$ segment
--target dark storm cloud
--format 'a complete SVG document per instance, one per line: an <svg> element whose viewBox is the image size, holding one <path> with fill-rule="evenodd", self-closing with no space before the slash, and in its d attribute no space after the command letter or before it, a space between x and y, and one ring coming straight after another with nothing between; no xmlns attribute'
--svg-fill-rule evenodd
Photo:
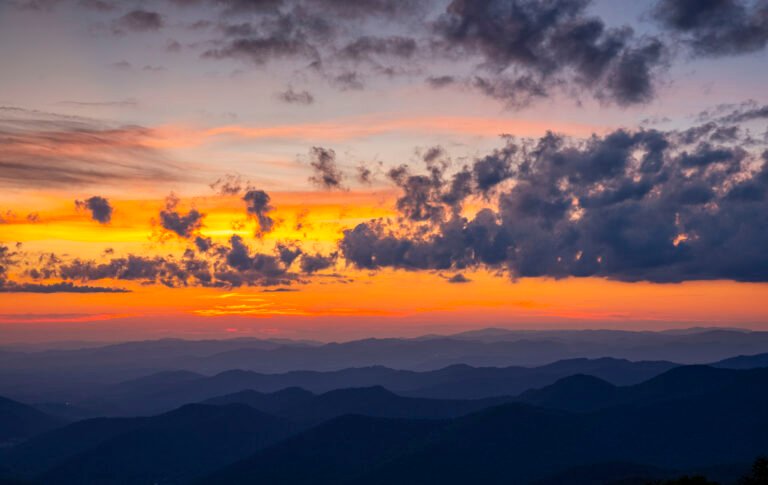
<svg viewBox="0 0 768 485"><path fill-rule="evenodd" d="M90 211L92 219L102 224L108 224L111 220L113 209L108 200L105 198L98 196L94 196L87 199L74 201L77 208Z"/></svg>
<svg viewBox="0 0 768 485"><path fill-rule="evenodd" d="M296 104L309 105L314 103L314 96L309 92L305 90L299 91L295 91L291 86L289 88L281 92L277 95L280 100L286 103L292 104Z"/></svg>
<svg viewBox="0 0 768 485"><path fill-rule="evenodd" d="M344 177L337 165L335 150L321 147L312 147L310 151L310 165L314 173L308 180L319 187L330 190L343 188L342 182Z"/></svg>
<svg viewBox="0 0 768 485"><path fill-rule="evenodd" d="M608 28L600 18L586 14L589 0L559 0L543 1L521 0L489 0L477 2L453 0L435 25L443 48L482 56L484 68L493 74L477 77L474 82L477 88L491 97L508 100L513 105L524 104L537 97L546 96L551 88L564 81L569 81L593 91L597 96L622 104L631 104L646 101L652 97L654 90L653 74L662 61L663 47L659 41L652 39L636 39L629 28Z"/></svg>
<svg viewBox="0 0 768 485"><path fill-rule="evenodd" d="M270 197L265 191L261 190L251 189L244 195L243 199L246 203L246 209L249 216L256 219L259 226L257 232L257 236L263 235L271 231L274 225L274 220L268 215L273 209L270 201Z"/></svg>
<svg viewBox="0 0 768 485"><path fill-rule="evenodd" d="M162 228L175 234L182 238L189 238L196 234L202 226L202 221L205 216L196 209L191 209L188 213L184 214L176 210L180 200L173 193L166 198L166 206L159 214L159 222Z"/></svg>
<svg viewBox="0 0 768 485"><path fill-rule="evenodd" d="M162 16L156 12L139 9L128 12L114 21L112 25L113 32L117 33L130 32L147 32L160 30L164 26L164 22Z"/></svg>
<svg viewBox="0 0 768 485"><path fill-rule="evenodd" d="M151 143L156 135L149 129L137 126L112 127L91 119L66 116L13 108L0 108L0 185L11 187L54 188L67 188L98 185L119 185L128 181L145 182L161 182L188 179L181 167L167 160Z"/></svg>
<svg viewBox="0 0 768 485"><path fill-rule="evenodd" d="M663 27L678 35L692 50L694 54L705 56L719 56L749 53L764 49L768 43L768 3L764 0L660 0L654 8L653 15Z"/></svg>
<svg viewBox="0 0 768 485"><path fill-rule="evenodd" d="M414 174L406 167L390 171L390 178L403 190L397 205L402 217L397 225L377 219L346 231L339 247L347 262L360 268L375 269L383 267L452 271L478 267L507 271L512 277L547 277L596 276L625 281L670 282L697 279L731 279L741 281L768 281L768 254L762 250L768 243L768 155L744 151L738 139L720 144L685 138L678 132L619 130L579 142L552 134L532 141L508 139L504 147L451 174L433 170L428 174ZM457 211L469 196L489 200L490 205L469 218Z"/></svg>

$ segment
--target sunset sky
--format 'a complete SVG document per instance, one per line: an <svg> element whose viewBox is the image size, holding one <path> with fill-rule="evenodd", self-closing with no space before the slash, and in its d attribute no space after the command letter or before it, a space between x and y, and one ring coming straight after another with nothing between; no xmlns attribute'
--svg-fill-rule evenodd
<svg viewBox="0 0 768 485"><path fill-rule="evenodd" d="M0 4L0 341L107 340L167 337L219 338L243 336L342 340L372 336L415 335L486 327L660 329L699 326L730 326L768 330L768 5L765 1L465 0L5 0Z"/></svg>

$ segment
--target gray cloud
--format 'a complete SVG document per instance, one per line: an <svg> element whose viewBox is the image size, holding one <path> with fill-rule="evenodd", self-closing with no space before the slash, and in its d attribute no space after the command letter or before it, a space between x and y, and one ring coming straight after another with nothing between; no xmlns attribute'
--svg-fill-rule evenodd
<svg viewBox="0 0 768 485"><path fill-rule="evenodd" d="M309 179L310 182L320 187L329 190L344 188L342 184L344 176L337 165L335 150L321 147L312 147L310 151L310 165L314 173Z"/></svg>
<svg viewBox="0 0 768 485"><path fill-rule="evenodd" d="M471 280L467 278L467 277L460 273L458 273L447 279L448 283L458 284L467 283L471 282Z"/></svg>
<svg viewBox="0 0 768 485"><path fill-rule="evenodd" d="M261 236L271 231L274 225L274 220L268 215L273 209L270 197L265 191L261 190L251 189L244 195L243 199L246 203L246 209L249 216L256 219L259 226L256 235Z"/></svg>
<svg viewBox="0 0 768 485"><path fill-rule="evenodd" d="M74 201L77 207L91 212L91 217L96 221L102 224L108 224L111 220L113 209L108 200L105 198L98 196L94 196L87 199Z"/></svg>
<svg viewBox="0 0 768 485"><path fill-rule="evenodd" d="M278 93L278 99L286 103L292 104L296 104L309 105L314 103L314 96L309 92L305 90L301 91L296 91L291 87L282 92Z"/></svg>
<svg viewBox="0 0 768 485"><path fill-rule="evenodd" d="M192 209L184 215L176 210L180 200L174 194L170 194L166 199L166 206L159 214L159 223L162 228L175 234L182 238L189 238L195 235L202 226L202 222L205 215L201 213L196 209Z"/></svg>
<svg viewBox="0 0 768 485"><path fill-rule="evenodd" d="M400 36L379 37L369 36L361 36L343 47L340 52L342 56L348 59L356 61L370 60L372 56L391 56L403 58L409 58L413 56L417 49L416 41L412 38Z"/></svg>
<svg viewBox="0 0 768 485"><path fill-rule="evenodd" d="M585 0L554 0L545 2L526 0L492 0L477 2L453 0L437 22L436 27L440 41L446 50L456 50L483 57L483 67L489 74L475 77L474 84L481 92L515 106L528 104L531 100L548 95L550 89L565 81L591 91L601 98L623 104L630 104L647 101L654 93L653 73L660 65L664 48L657 39L634 39L630 28L609 29L600 18L588 16L585 12L589 2Z"/></svg>
<svg viewBox="0 0 768 485"><path fill-rule="evenodd" d="M75 285L69 282L46 284L22 283L7 282L6 284L0 286L0 293L42 293L46 294L53 293L127 293L130 291L122 288L101 287L82 285Z"/></svg>
<svg viewBox="0 0 768 485"><path fill-rule="evenodd" d="M451 175L433 167L428 175L412 173L407 167L394 170L389 176L403 190L397 205L402 219L396 224L376 219L346 231L339 247L347 262L365 270L385 267L453 271L479 267L507 271L512 277L596 276L625 281L670 282L701 279L731 279L741 281L768 281L768 256L760 249L768 244L768 153L746 152L739 138L717 145L706 140L707 130L697 135L649 130L630 131L620 130L580 142L551 134L534 141L508 139L506 145L490 156L482 157ZM467 219L457 210L469 196L489 199L490 206ZM498 182L507 179L515 182L510 186Z"/></svg>
<svg viewBox="0 0 768 485"><path fill-rule="evenodd" d="M335 253L329 255L313 254L303 254L300 261L301 271L307 274L312 274L332 267L335 265L337 258L337 254Z"/></svg>
<svg viewBox="0 0 768 485"><path fill-rule="evenodd" d="M9 279L9 272L10 268L18 265L20 256L19 252L13 250L5 244L0 243L0 293L123 293L128 291L124 289L116 288L85 286L75 285L70 282L65 282L42 284L38 283L18 282ZM61 261L57 258L52 256L45 260L50 264L56 264Z"/></svg>
<svg viewBox="0 0 768 485"><path fill-rule="evenodd" d="M764 49L768 43L768 3L763 0L748 1L743 0L661 0L654 7L653 16L663 27L679 36L691 49L695 55L706 56L720 56L749 53Z"/></svg>

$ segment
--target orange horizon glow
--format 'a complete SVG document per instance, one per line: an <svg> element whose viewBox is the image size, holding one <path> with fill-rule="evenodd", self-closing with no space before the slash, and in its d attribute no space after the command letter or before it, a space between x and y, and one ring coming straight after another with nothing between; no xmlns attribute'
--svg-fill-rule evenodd
<svg viewBox="0 0 768 485"><path fill-rule="evenodd" d="M66 335L67 329L78 324L89 325L89 333L109 339L112 329L122 328L118 334L136 338L146 334L185 336L189 338L228 338L234 334L246 336L273 335L345 339L357 335L421 334L433 328L440 332L494 326L517 328L581 328L658 329L693 326L731 326L764 328L768 313L767 284L724 281L693 281L671 284L627 283L597 278L527 278L516 280L484 270L465 272L470 283L450 284L446 279L453 274L399 270L363 271L351 269L342 260L327 274L317 274L278 293L265 288L168 288L125 281L99 281L92 284L130 289L128 294L15 294L13 299L4 298L0 314L0 334L34 339L36 335ZM394 217L393 191L341 192L280 192L272 194L277 228L262 240L254 237L255 222L245 219L242 200L236 196L197 197L182 201L181 212L194 207L207 215L201 234L222 240L239 233L253 248L267 248L279 240L301 240L305 249L333 251L343 230L368 219ZM116 256L129 252L160 254L183 249L185 244L176 240L158 241L152 220L165 203L162 199L114 200L114 218L109 225L100 225L75 208L72 200L50 196L38 211L40 223L21 218L3 226L5 240L20 241L24 250L34 255L53 248L72 257L102 259L105 248L113 248ZM345 279L333 276L338 270Z"/></svg>
<svg viewBox="0 0 768 485"><path fill-rule="evenodd" d="M145 332L221 339L232 334L259 335L268 327L274 335L302 335L341 334L390 335L404 330L409 322L419 322L411 334L433 327L462 330L491 326L514 327L585 327L649 329L699 325L764 327L768 301L763 297L768 285L717 281L694 281L674 284L626 283L597 278L526 278L515 281L480 270L465 273L470 283L451 284L446 281L449 274L400 270L356 271L340 262L333 271L342 271L346 279L316 275L279 293L260 288L165 288L159 285L148 286L124 281L100 281L98 285L123 287L132 291L124 294L16 294L0 311L0 332L34 334L41 331L55 336L64 324L87 323L97 336L112 326L131 323L124 332L137 337ZM343 229L370 218L393 216L391 193L310 193L274 193L275 216L280 222L274 234L260 242L253 237L253 222L233 231L231 221L244 219L241 200L237 197L202 197L185 201L181 210L195 207L207 214L202 233L222 240L235 232L255 246L293 238L303 239L305 247L333 249ZM53 247L72 255L99 259L106 246L114 248L118 256L123 250L161 253L182 247L178 241L160 242L152 240L154 227L150 221L163 205L163 200L115 200L114 220L107 228L78 213L71 201L53 200L39 214L44 223L7 224L4 228L29 251ZM295 229L296 220L303 218L306 225L302 232ZM189 330L190 322L194 322L195 332Z"/></svg>

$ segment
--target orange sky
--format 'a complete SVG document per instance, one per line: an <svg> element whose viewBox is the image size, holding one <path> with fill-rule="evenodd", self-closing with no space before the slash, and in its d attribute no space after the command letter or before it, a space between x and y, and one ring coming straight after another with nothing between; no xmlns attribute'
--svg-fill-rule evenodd
<svg viewBox="0 0 768 485"><path fill-rule="evenodd" d="M104 340L176 335L193 338L267 334L298 338L347 339L357 336L418 334L492 326L524 328L566 328L581 327L655 329L701 325L765 328L768 312L767 285L713 281L672 284L622 283L594 278L571 278L564 280L530 278L513 281L506 275L495 275L483 270L465 273L470 283L450 284L445 280L453 274L383 270L375 273L350 269L341 260L336 267L312 276L280 293L256 288L211 289L207 288L169 288L121 282L98 282L133 290L122 294L16 294L0 297L0 335L9 340L81 338L85 327L89 339ZM222 240L237 232L254 247L270 247L277 240L301 239L304 248L325 252L333 250L342 230L372 218L393 216L393 192L339 192L273 193L277 229L260 242L253 238L254 223L245 219L241 200L236 197L201 197L182 200L182 211L194 207L207 215L201 234ZM22 242L29 259L54 247L58 254L99 259L107 246L120 253L161 254L182 249L184 245L174 240L161 242L152 221L163 206L163 200L112 200L115 210L112 222L104 227L76 209L71 199L51 197L37 202L39 220L33 223L20 216L3 226L3 239ZM21 206L11 209L23 215ZM297 220L304 225L297 231Z"/></svg>

